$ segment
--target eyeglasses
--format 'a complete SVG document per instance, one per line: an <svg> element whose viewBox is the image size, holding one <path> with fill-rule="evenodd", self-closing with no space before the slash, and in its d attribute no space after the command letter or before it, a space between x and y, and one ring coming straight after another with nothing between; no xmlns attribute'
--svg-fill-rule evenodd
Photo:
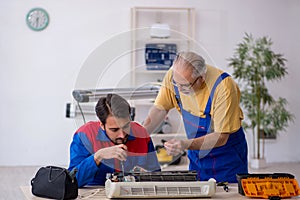
<svg viewBox="0 0 300 200"><path fill-rule="evenodd" d="M176 83L174 79L173 80L173 85L179 88L186 90L190 90L195 84L200 77L201 79L201 76L197 77L192 83L182 84Z"/></svg>

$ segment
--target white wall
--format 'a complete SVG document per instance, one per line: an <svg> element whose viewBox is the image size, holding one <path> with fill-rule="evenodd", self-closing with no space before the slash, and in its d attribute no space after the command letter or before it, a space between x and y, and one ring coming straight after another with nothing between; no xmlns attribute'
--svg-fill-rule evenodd
<svg viewBox="0 0 300 200"><path fill-rule="evenodd" d="M196 7L196 40L207 49L214 63L221 68L230 71L227 67L227 60L233 53L233 49L243 36L244 32L249 32L256 36L270 36L274 42L274 49L284 54L288 61L289 76L283 81L271 85L272 93L276 96L285 96L289 102L289 107L296 117L295 123L290 126L286 132L281 133L276 141L267 143L266 152L268 162L291 161L300 161L300 148L297 147L300 136L297 126L300 121L300 106L297 102L299 98L298 85L300 57L298 56L300 41L299 37L300 1L294 0L188 0L167 0L163 1L155 0L151 1L141 0L113 0L109 1L91 0L68 0L60 1L46 0L42 1L0 0L0 90L1 94L0 107L0 165L67 165L69 158L69 146L73 133L79 124L72 119L65 118L65 103L73 101L71 94L72 90L78 86L87 87L96 83L108 87L114 87L121 79L126 83L126 75L129 68L129 60L126 55L126 42L122 44L117 43L119 37L123 37L130 28L130 8L134 6L175 6ZM34 7L44 7L50 15L50 24L44 31L38 32L31 31L26 25L25 18L28 11ZM106 63L105 57L89 59L99 47L108 51L115 60L112 65L122 67L112 72L106 70L108 66L102 66L101 62ZM95 72L84 72L83 68L93 60L98 64L93 63ZM94 78L86 77L86 81L76 79L86 73ZM251 134L247 136L251 141Z"/></svg>

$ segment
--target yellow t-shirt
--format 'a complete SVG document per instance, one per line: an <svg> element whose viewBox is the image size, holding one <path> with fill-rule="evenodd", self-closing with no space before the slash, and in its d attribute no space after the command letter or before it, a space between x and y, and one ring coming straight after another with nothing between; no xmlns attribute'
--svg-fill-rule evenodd
<svg viewBox="0 0 300 200"><path fill-rule="evenodd" d="M212 121L211 124L211 130L216 132L225 133L232 133L237 131L241 126L241 122L243 119L243 113L240 107L240 92L239 88L232 78L231 75L220 82L215 91L212 101L210 113ZM185 95L180 92L180 98L182 103L183 109L187 111L193 115L201 117L205 117L204 113L209 96L214 84L217 79L223 72L223 71L214 67L207 65L207 72L205 77L205 81L195 93L191 95ZM176 101L174 87L172 83L172 67L166 74L163 81L162 86L159 92L154 104L160 109L169 110L175 107L180 113L180 109Z"/></svg>

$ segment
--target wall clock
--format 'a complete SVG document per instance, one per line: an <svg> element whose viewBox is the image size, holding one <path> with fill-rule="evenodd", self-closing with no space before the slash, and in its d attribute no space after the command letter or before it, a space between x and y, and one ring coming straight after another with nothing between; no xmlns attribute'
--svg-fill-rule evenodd
<svg viewBox="0 0 300 200"><path fill-rule="evenodd" d="M29 28L35 31L41 31L45 29L48 26L49 22L49 16L46 10L45 10L41 8L34 8L30 10L26 16L26 22Z"/></svg>

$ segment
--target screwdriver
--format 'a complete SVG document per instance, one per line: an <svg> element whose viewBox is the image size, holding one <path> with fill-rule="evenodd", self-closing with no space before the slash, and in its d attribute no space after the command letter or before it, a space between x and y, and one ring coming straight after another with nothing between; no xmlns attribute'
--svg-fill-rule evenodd
<svg viewBox="0 0 300 200"><path fill-rule="evenodd" d="M122 173L122 178L123 176L122 180L124 180L124 172L125 174L124 167L124 162L122 161L120 161ZM117 138L116 140L116 144L123 144L123 139L121 138Z"/></svg>
<svg viewBox="0 0 300 200"><path fill-rule="evenodd" d="M124 163L125 162L121 161L121 165L123 177L123 181L124 179L124 172L125 174L124 169Z"/></svg>

